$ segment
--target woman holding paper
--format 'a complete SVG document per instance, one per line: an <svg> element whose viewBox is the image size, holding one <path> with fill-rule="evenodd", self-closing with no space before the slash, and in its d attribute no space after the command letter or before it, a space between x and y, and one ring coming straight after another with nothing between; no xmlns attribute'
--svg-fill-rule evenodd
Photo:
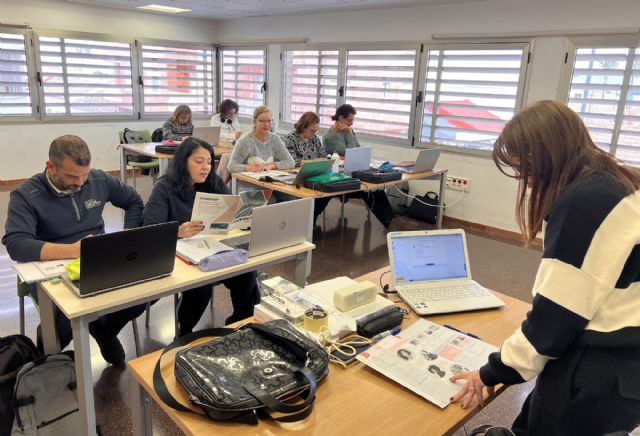
<svg viewBox="0 0 640 436"><path fill-rule="evenodd" d="M521 328L513 334L479 371L466 372L452 377L452 381L464 380L463 388L451 399L465 408L483 402L483 389L492 392L495 384L516 384L537 377L536 386L526 400L512 428L517 435L598 435L632 431L640 422L640 328L638 313L640 307L640 175L595 145L580 117L565 105L554 101L540 101L516 115L505 127L493 147L493 160L503 173L520 181L515 213L525 238L530 242L543 230L544 252L534 286L532 308Z"/></svg>
<svg viewBox="0 0 640 436"><path fill-rule="evenodd" d="M166 175L158 180L145 207L143 219L145 225L174 221L180 221L178 236L182 238L194 237L204 229L202 221L190 221L196 191L220 194L230 194L229 189L212 170L214 152L212 146L203 140L191 137L181 143L171 162ZM237 276L221 281L230 290L234 313L226 320L227 324L252 316L254 305L260 303L255 271ZM183 292L178 312L179 336L190 333L197 323L207 306L212 294L211 284Z"/></svg>

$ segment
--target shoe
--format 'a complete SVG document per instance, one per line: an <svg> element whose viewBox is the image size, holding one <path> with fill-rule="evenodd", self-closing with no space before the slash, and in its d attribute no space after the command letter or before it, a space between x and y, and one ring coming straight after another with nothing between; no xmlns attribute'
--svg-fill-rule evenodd
<svg viewBox="0 0 640 436"><path fill-rule="evenodd" d="M389 232L401 231L405 231L420 230L421 226L421 222L404 216L395 216L390 222L387 228Z"/></svg>
<svg viewBox="0 0 640 436"><path fill-rule="evenodd" d="M100 349L101 354L105 361L115 366L124 366L125 362L125 353L122 345L116 335L112 336L107 335L100 327L100 321L98 320L89 324L89 331L96 341Z"/></svg>

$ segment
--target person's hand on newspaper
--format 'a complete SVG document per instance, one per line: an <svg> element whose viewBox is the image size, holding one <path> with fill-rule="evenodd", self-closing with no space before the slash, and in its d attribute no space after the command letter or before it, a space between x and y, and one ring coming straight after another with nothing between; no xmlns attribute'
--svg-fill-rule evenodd
<svg viewBox="0 0 640 436"><path fill-rule="evenodd" d="M178 237L183 238L189 238L194 236L200 233L204 229L204 225L202 221L189 221L180 225L178 231Z"/></svg>
<svg viewBox="0 0 640 436"><path fill-rule="evenodd" d="M455 382L458 380L466 380L464 384L454 397L452 397L451 402L456 403L460 402L463 409L469 408L475 402L482 407L484 406L484 391L485 387L489 395L494 394L494 387L485 386L480 377L479 370L468 372L462 372L451 377L450 381Z"/></svg>

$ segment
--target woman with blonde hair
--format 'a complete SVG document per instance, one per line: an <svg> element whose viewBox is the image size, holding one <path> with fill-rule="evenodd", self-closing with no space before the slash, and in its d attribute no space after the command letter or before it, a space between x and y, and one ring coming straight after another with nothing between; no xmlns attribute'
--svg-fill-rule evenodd
<svg viewBox="0 0 640 436"><path fill-rule="evenodd" d="M253 127L251 131L243 136L237 141L230 158L228 168L230 172L242 172L249 171L254 172L267 171L271 170L293 168L295 164L293 159L279 136L271 132L273 119L272 118L272 111L266 106L259 106L255 108L253 115Z"/></svg>
<svg viewBox="0 0 640 436"><path fill-rule="evenodd" d="M181 141L186 139L193 134L192 112L189 106L185 105L179 105L174 111L169 119L164 123L162 128L163 136L163 140L170 140Z"/></svg>
<svg viewBox="0 0 640 436"><path fill-rule="evenodd" d="M525 238L529 243L543 230L544 251L534 286L532 308L523 324L479 370L452 376L452 381L464 380L461 390L451 399L465 408L484 401L483 389L492 394L495 384L516 384L537 377L536 386L526 400L512 428L517 435L600 435L617 432L631 432L640 422L640 248L640 175L595 145L580 117L564 104L553 101L540 101L516 115L508 122L493 148L493 158L500 171L520 182L515 213Z"/></svg>

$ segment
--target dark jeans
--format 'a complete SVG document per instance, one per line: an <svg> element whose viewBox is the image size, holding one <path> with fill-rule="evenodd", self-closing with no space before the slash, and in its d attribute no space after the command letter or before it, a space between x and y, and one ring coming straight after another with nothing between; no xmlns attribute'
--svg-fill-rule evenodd
<svg viewBox="0 0 640 436"><path fill-rule="evenodd" d="M225 287L229 289L234 311L232 315L226 320L225 324L229 324L252 316L254 311L254 306L260 302L260 297L256 277L256 271L251 271L222 281ZM191 332L200 319L210 301L212 294L212 285L205 285L182 293L178 310L179 337Z"/></svg>
<svg viewBox="0 0 640 436"><path fill-rule="evenodd" d="M345 200L351 198L362 199L380 222L386 227L388 227L390 222L395 216L387 196L384 190L376 190L374 191L361 191L345 194ZM314 225L317 218L324 210L327 206L331 198L340 198L338 197L321 197L314 200Z"/></svg>

